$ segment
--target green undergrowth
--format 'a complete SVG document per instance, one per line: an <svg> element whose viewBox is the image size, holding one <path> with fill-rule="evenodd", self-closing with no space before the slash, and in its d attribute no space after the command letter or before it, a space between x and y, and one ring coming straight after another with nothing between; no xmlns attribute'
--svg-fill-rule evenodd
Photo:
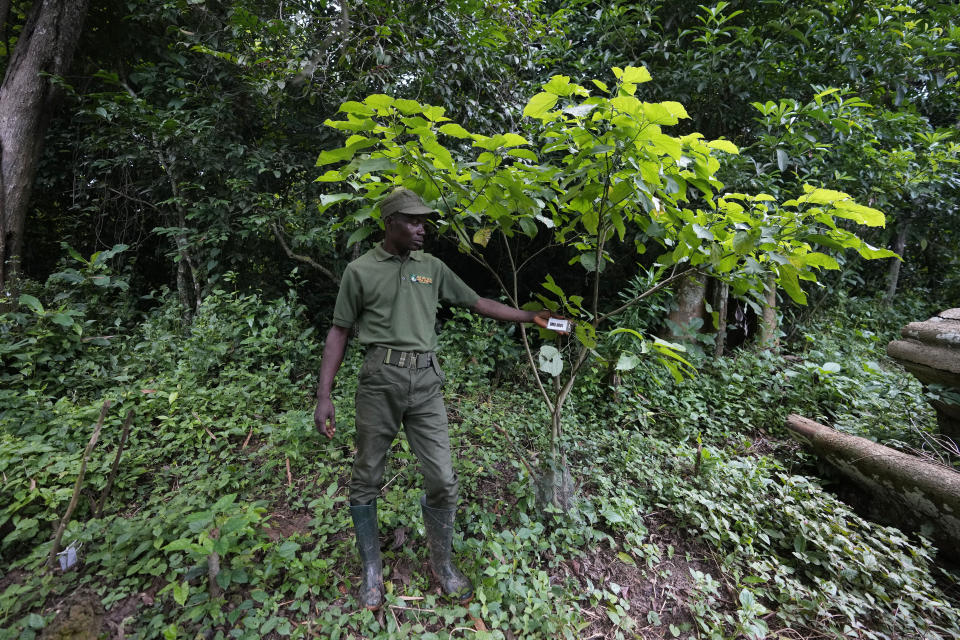
<svg viewBox="0 0 960 640"><path fill-rule="evenodd" d="M953 584L925 542L863 520L803 473L802 459L781 431L786 413L798 412L876 437L911 442L909 422L894 417L906 411L917 422L930 423L922 392L879 355L888 330L866 316L854 320L852 338L826 317L808 325L787 345L789 357L745 351L717 361L701 361L697 378L678 384L654 368L638 367L611 390L601 369L586 380L567 419L565 442L579 497L572 511L538 514L529 477L547 443L546 415L525 383L521 354L509 334L487 321L456 313L443 333L448 411L463 504L456 550L463 569L475 579L476 597L467 607L444 601L427 576L416 461L403 438L394 443L379 504L389 605L378 615L355 609L358 569L346 501L358 350L350 349L334 390L339 432L331 443L312 426L313 392L321 345L312 322L293 294L273 301L234 292L219 292L206 299L189 332L182 331L175 304L164 303L135 322L111 317L108 297L94 317L65 298L59 306L37 286L33 303L0 317L7 342L0 395L0 565L0 638L38 638L80 592L94 592L104 612L103 633L131 638L260 637L386 638L781 637L948 638L960 633L960 613L942 590ZM105 399L113 403L87 467L79 502L62 540L77 550L78 564L69 572L45 569L53 531L68 506L86 445ZM132 428L101 515L95 513L119 444L124 416L133 410ZM67 343L70 358L53 357ZM83 337L110 335L105 344Z"/></svg>

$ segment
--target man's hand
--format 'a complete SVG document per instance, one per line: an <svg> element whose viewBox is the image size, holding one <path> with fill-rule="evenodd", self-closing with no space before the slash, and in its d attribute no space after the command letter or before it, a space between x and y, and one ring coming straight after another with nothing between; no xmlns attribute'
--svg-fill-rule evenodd
<svg viewBox="0 0 960 640"><path fill-rule="evenodd" d="M537 312L533 318L533 322L538 326L546 330L548 322L551 318L561 320L565 320L564 316L554 315L548 310L544 309ZM553 330L561 335L565 335L569 332Z"/></svg>
<svg viewBox="0 0 960 640"><path fill-rule="evenodd" d="M333 404L329 397L319 399L314 415L315 426L318 432L332 439L336 431L335 420L335 409Z"/></svg>

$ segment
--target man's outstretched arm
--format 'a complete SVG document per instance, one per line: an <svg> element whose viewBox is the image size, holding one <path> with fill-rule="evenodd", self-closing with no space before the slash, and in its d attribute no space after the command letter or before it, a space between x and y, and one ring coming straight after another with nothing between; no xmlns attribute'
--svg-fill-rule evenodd
<svg viewBox="0 0 960 640"><path fill-rule="evenodd" d="M535 323L542 328L547 328L547 322L551 316L550 310L528 311L509 306L488 298L481 298L472 306L472 311L499 321Z"/></svg>
<svg viewBox="0 0 960 640"><path fill-rule="evenodd" d="M335 410L330 395L334 378L342 363L349 334L350 328L332 325L327 335L323 351L317 393L317 405L314 416L315 424L318 431L330 438L334 436L336 428L335 421Z"/></svg>

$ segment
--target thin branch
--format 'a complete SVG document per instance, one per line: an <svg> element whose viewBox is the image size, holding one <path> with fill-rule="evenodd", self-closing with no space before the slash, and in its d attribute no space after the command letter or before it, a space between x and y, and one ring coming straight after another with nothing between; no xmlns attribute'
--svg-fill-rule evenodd
<svg viewBox="0 0 960 640"><path fill-rule="evenodd" d="M272 224L271 227L275 236L288 257L308 265L321 272L329 279L339 286L340 280L336 275L324 266L316 262L308 256L294 253L289 247L285 241L282 233L276 224Z"/></svg>
<svg viewBox="0 0 960 640"><path fill-rule="evenodd" d="M110 400L105 400L102 406L99 418L94 431L84 451L78 476L75 483L71 499L66 511L63 516L54 535L50 552L47 563L48 567L53 567L56 561L56 557L60 551L61 541L67 525L78 503L81 489L86 470L88 459L93 448L97 442L107 413L111 405Z"/></svg>
<svg viewBox="0 0 960 640"><path fill-rule="evenodd" d="M102 517L103 509L106 501L112 489L118 469L120 460L127 440L134 415L133 409L129 409L123 427L121 436L116 453L107 482L101 494L97 507L95 517L98 518Z"/></svg>
<svg viewBox="0 0 960 640"><path fill-rule="evenodd" d="M656 285L617 308L607 313L598 316L593 324L596 328L599 324L624 311L640 301L672 283L677 280L693 273L702 273L701 269L692 268L688 268L678 272L676 272Z"/></svg>

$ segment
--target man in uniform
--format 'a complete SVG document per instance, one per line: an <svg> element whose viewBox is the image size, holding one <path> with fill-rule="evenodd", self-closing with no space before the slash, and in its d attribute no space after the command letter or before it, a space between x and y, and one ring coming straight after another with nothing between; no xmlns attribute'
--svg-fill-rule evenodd
<svg viewBox="0 0 960 640"><path fill-rule="evenodd" d="M435 213L412 191L400 187L381 200L380 209L385 231L383 242L349 264L344 272L322 357L314 418L317 429L331 439L335 432L335 412L330 396L333 380L342 362L349 333L354 324L358 324L360 344L367 349L359 375L356 403L356 452L350 486L350 506L363 573L360 600L366 609L377 610L383 603L383 583L376 508L387 453L402 423L408 442L420 461L425 491L421 503L432 570L444 593L466 603L473 596L472 585L451 560L451 548L458 491L457 475L452 468L446 412L440 391L443 378L435 353L437 338L434 328L438 298L500 321L533 322L545 329L550 313L520 310L477 295L439 259L420 250L424 241L426 216Z"/></svg>

